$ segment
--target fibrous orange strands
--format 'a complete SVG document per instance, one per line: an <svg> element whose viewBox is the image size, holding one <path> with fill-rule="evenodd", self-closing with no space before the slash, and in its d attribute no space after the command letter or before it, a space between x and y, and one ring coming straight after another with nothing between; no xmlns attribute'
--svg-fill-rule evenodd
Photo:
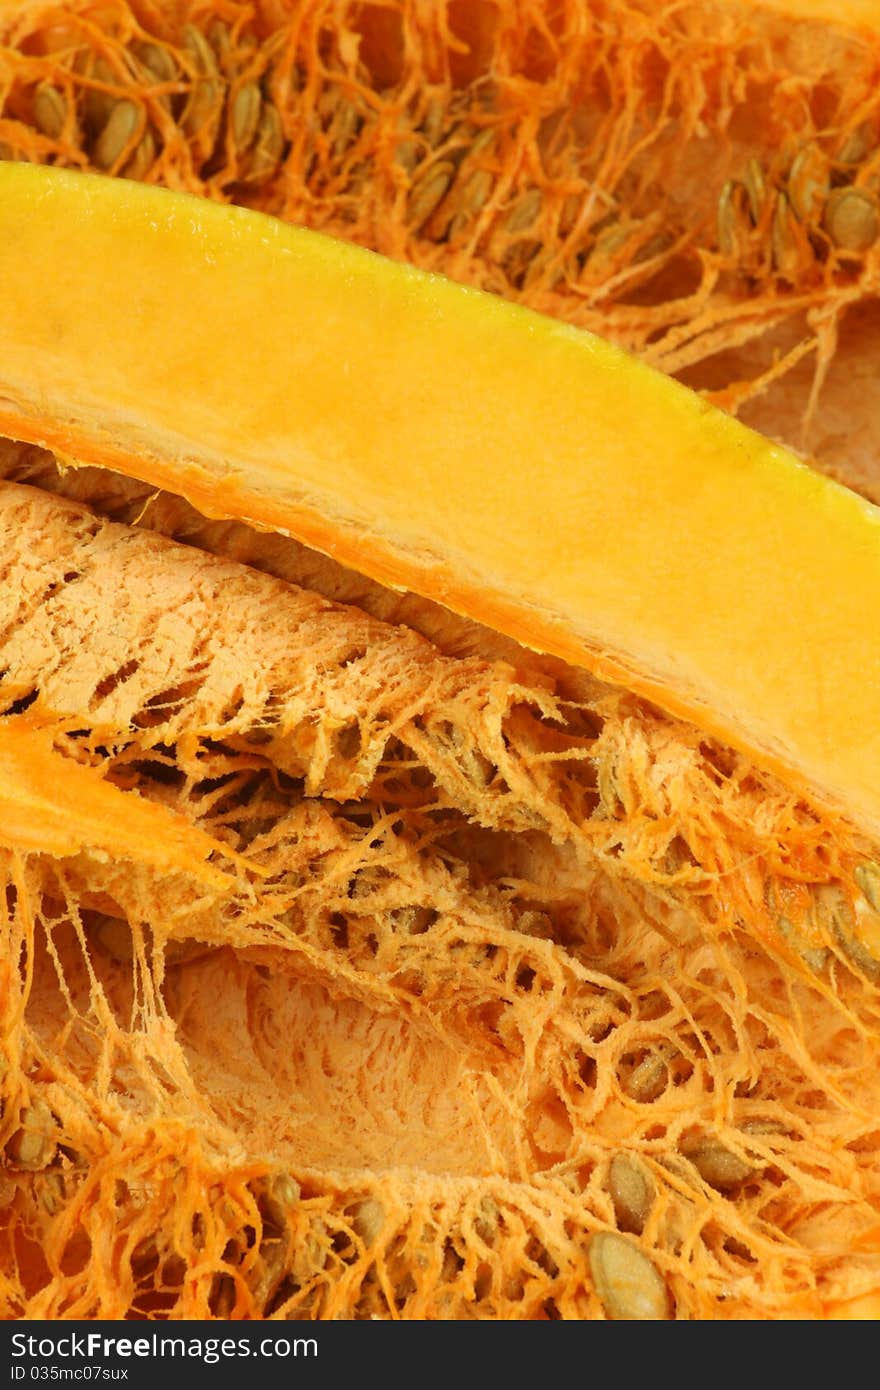
<svg viewBox="0 0 880 1390"><path fill-rule="evenodd" d="M7 1314L33 1316L588 1317L606 1314L588 1268L589 1238L600 1230L637 1241L662 1275L676 1316L818 1316L826 1303L873 1289L875 1255L858 1240L878 1219L876 961L854 936L871 912L860 886L871 851L735 755L621 692L589 683L576 703L553 692L550 674L441 655L426 642L364 613L147 532L103 523L76 504L6 483L0 491L6 569L0 659L11 701L0 734L64 716L52 758L222 847L213 861L235 884L220 894L151 862L152 849L4 854L6 959L11 964L4 1094ZM641 1172L653 1194L646 1217L616 1198L611 1164L623 1158ZM245 534L206 524L200 538L245 545ZM335 737L354 711L363 722L360 739Z"/></svg>
<svg viewBox="0 0 880 1390"><path fill-rule="evenodd" d="M112 3L8 6L0 142L4 155L94 169L247 204L499 293L601 333L696 384L871 493L880 496L870 457L874 435L851 379L865 345L877 347L859 308L877 297L880 41L874 33L720 0L693 6L651 6L620 0L599 10L587 0L567 0L550 11L538 3L332 3L132 5Z"/></svg>

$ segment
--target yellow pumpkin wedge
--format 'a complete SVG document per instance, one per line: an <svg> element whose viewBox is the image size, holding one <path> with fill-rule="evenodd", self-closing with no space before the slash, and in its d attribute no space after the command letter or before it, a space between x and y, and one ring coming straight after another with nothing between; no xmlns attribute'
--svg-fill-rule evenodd
<svg viewBox="0 0 880 1390"><path fill-rule="evenodd" d="M389 584L420 591L535 648L616 678L834 798L869 829L880 829L880 654L865 615L865 596L880 587L880 516L876 509L605 342L455 285L276 221L128 183L9 164L0 173L0 275L5 286L0 429L86 463L102 463L182 495L212 516L236 517L286 532Z"/></svg>

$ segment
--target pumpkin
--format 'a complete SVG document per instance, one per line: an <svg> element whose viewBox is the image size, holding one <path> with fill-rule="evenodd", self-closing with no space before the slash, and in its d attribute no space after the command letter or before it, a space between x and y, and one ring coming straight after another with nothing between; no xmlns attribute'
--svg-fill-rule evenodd
<svg viewBox="0 0 880 1390"><path fill-rule="evenodd" d="M496 299L263 217L121 182L9 165L2 170L4 325L0 736L0 828L5 894L3 1310L11 1317L773 1318L877 1315L877 1003L880 984L880 865L876 793L876 660L864 611L880 555L874 507L606 341L501 300L528 296L510 280ZM559 96L522 6L509 32L482 6L463 49L456 6L435 51L406 11L365 6L361 34L309 7L241 14L201 107L228 122L209 149L216 202L278 196L295 156L256 189L227 176L241 52L258 67L308 34L318 66L392 63L404 31L433 76L449 61L443 108L483 101L479 65L506 54L518 140L541 93ZM71 97L50 151L23 104L0 132L22 153L80 165L119 107L80 125L76 32L106 43L170 41L155 15L17 7L14 59ZM709 312L740 332L747 300L761 301L767 339L818 304L859 305L871 293L872 247L848 253L810 223L813 276L799 288L775 264L747 272L720 246L687 250L710 269ZM734 39L807 65L826 26L728 6ZM142 110L168 97L167 173L193 157L179 92L152 87ZM826 375L837 365L819 339L741 396L764 409L811 351ZM622 8L612 73L642 74L622 57L658 35ZM180 52L195 53L215 15L183 14ZM442 247L399 216L408 261ZM403 72L387 66L370 84L381 117ZM573 6L542 29L552 50L564 21L588 29L589 9ZM457 275L456 235L446 227L441 243L451 277L480 285L483 270ZM868 64L872 40L856 28L833 32ZM366 145L378 183L385 155ZM486 275L503 263L484 243Z"/></svg>
<svg viewBox="0 0 880 1390"><path fill-rule="evenodd" d="M636 0L569 0L549 6L530 0L446 0L425 7L396 0L265 0L216 4L5 0L1 7L0 156L92 169L245 204L515 300L616 341L878 501L876 412L870 410L870 362L877 350L880 141L877 20L874 0L705 0L683 6L647 7Z"/></svg>

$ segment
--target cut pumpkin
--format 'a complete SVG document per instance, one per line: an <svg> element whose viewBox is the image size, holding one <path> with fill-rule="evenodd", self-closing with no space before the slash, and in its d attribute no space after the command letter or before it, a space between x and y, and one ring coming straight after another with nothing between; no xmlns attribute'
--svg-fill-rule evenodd
<svg viewBox="0 0 880 1390"><path fill-rule="evenodd" d="M294 536L387 583L432 597L533 647L616 678L830 795L874 832L880 830L880 655L865 613L865 595L880 589L880 512L689 393L595 337L307 231L125 182L7 164L0 178L0 277L5 286L4 353L0 373L0 428L85 463L102 463L184 496L209 515L241 518Z"/></svg>
<svg viewBox="0 0 880 1390"><path fill-rule="evenodd" d="M869 401L877 335L880 113L876 9L872 4L758 3L724 0L660 8L626 0L569 0L547 12L529 0L454 0L408 9L398 0L310 1L146 6L121 0L70 0L64 4L11 2L0 7L4 81L0 94L0 154L9 158L92 169L252 206L496 293L596 332L637 353L878 501L880 436Z"/></svg>
<svg viewBox="0 0 880 1390"><path fill-rule="evenodd" d="M468 224L396 222L399 259L429 261L472 288L222 202L290 196L301 156L313 223L338 214L360 157L372 160L361 206L382 195L384 112L412 133L389 91L426 63L441 89L440 149L460 93L501 142L562 98L522 5L501 28L494 6L450 7L439 47L397 4L333 10L305 4L281 12L184 9L160 20L117 6L12 7L8 137L30 158L97 163L126 182L13 163L0 169L0 260L5 291L0 369L0 781L4 951L2 1312L9 1317L874 1318L880 1310L880 828L877 658L866 611L880 568L877 509L616 346L527 308L536 280L492 284L520 306L476 290L502 266L489 245L461 260ZM825 143L837 78L815 62L826 9L699 6L681 22L618 6L606 71L646 85L658 26L679 24L669 73L723 49L795 68ZM868 302L874 251L840 255L802 220L814 267L793 279L761 211L737 245L777 327L794 309ZM299 72L319 72L331 132L253 178L275 118L320 95ZM874 118L857 90L874 48L866 16L851 5L834 41L864 59L834 115L840 140ZM381 69L376 145L338 114ZM838 207L871 201L869 130L864 165L821 193ZM137 185L141 174L192 188L199 143L210 202ZM545 28L548 49L591 22L591 7L573 4ZM425 135L400 191L411 216L422 180ZM738 324L747 295L737 279L714 281ZM712 278L733 253L689 244ZM527 70L529 86L508 127L497 117ZM801 188L782 152L774 200ZM760 387L767 398L798 366L786 356ZM478 71L491 53L502 79L487 100ZM459 192L481 170L448 158ZM553 186L541 185L541 228L553 224ZM726 199L739 217L755 170ZM700 36L725 14L725 41Z"/></svg>

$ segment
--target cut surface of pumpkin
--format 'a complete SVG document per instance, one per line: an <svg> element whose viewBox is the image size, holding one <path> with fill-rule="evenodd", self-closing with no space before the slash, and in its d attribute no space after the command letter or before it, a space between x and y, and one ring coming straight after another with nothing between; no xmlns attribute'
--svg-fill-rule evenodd
<svg viewBox="0 0 880 1390"><path fill-rule="evenodd" d="M880 512L683 389L595 337L331 240L263 218L128 183L7 164L0 178L0 266L5 292L0 424L8 435L49 446L84 463L104 463L181 494L214 516L237 516L296 536L384 581L427 594L536 648L627 680L660 703L803 778L874 829L880 828L880 656L863 604L880 585Z"/></svg>
<svg viewBox="0 0 880 1390"><path fill-rule="evenodd" d="M0 7L0 35L6 79L0 94L0 154L13 159L99 171L243 204L360 244L596 331L678 378L875 500L880 499L880 432L870 404L870 363L878 349L880 91L874 6L703 0L691 6L647 6L639 0L567 0L547 15L530 0L447 0L414 9L397 0L364 6L359 0L228 3L222 9L193 0L157 9L126 0L69 0L62 6L13 2Z"/></svg>
<svg viewBox="0 0 880 1390"><path fill-rule="evenodd" d="M880 568L877 509L808 465L813 462L879 496L870 408L876 257L877 39L871 6L713 1L661 10L628 0L418 6L313 1L164 5L0 4L0 269L0 832L0 1315L7 1318L874 1319L880 1298L880 689L870 607ZM713 401L769 429L754 435Z"/></svg>

